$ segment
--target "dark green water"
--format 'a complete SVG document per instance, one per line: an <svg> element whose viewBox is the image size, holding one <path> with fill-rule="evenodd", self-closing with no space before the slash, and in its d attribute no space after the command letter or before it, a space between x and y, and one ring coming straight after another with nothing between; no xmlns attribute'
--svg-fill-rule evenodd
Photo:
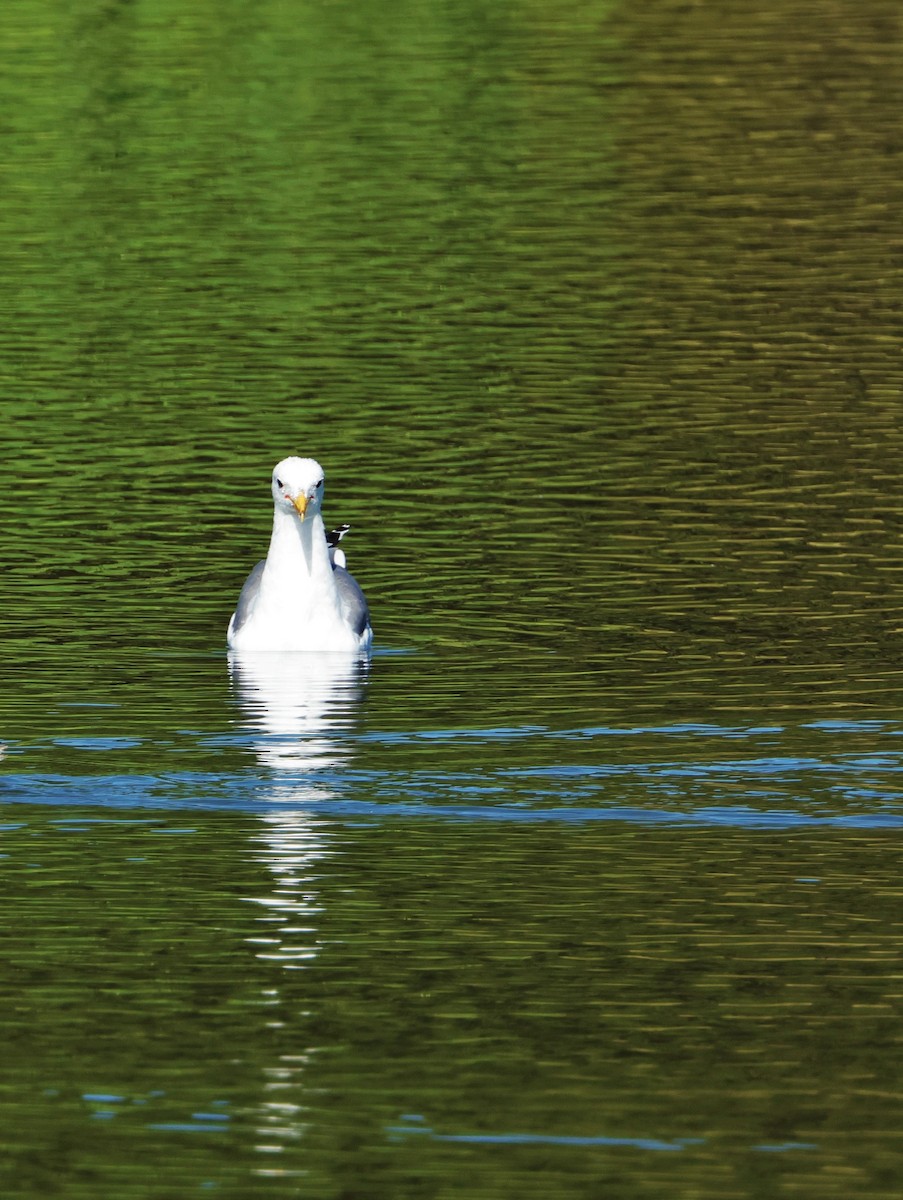
<svg viewBox="0 0 903 1200"><path fill-rule="evenodd" d="M3 603L0 607L0 1001L0 1193L11 1200L217 1196L339 1200L888 1197L901 1194L903 715L900 293L903 166L900 12L890 3L643 4L335 5L295 0L41 4L19 0L1 9L0 379ZM347 554L373 609L376 653L360 673L311 658L232 675L223 637L241 583L269 538L269 470L286 453L314 455L327 467L327 517L352 523Z"/></svg>

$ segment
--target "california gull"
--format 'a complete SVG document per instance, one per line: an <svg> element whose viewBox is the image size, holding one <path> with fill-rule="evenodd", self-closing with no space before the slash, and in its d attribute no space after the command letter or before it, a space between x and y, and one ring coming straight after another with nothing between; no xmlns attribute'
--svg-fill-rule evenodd
<svg viewBox="0 0 903 1200"><path fill-rule="evenodd" d="M271 477L274 506L273 530L267 557L252 570L242 589L227 631L228 646L235 651L367 651L373 638L367 603L359 584L345 568L345 555L337 544L348 528L343 526L327 535L321 512L325 472L314 459L289 457L277 464Z"/></svg>

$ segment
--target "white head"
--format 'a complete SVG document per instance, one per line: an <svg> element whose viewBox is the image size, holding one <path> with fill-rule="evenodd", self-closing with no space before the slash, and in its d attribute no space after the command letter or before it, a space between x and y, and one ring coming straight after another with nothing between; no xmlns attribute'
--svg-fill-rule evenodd
<svg viewBox="0 0 903 1200"><path fill-rule="evenodd" d="M316 461L308 458L288 457L275 466L272 478L272 495L277 509L293 513L302 520L309 519L320 512L324 487L324 471Z"/></svg>

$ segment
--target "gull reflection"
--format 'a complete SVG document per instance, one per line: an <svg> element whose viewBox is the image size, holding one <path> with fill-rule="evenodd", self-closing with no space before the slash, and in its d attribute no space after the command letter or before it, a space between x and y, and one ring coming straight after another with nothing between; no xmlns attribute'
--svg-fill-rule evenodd
<svg viewBox="0 0 903 1200"><path fill-rule="evenodd" d="M343 767L351 757L348 738L366 679L369 661L358 656L330 653L231 653L228 658L236 694L254 741L254 749L260 764L277 772L292 772L293 799L303 798L299 791L304 776Z"/></svg>
<svg viewBox="0 0 903 1200"><path fill-rule="evenodd" d="M325 906L320 887L324 861L330 857L331 821L317 813L317 803L340 795L343 774L353 759L352 735L367 678L368 661L354 655L249 653L233 653L228 657L233 687L258 762L266 771L265 797L274 804L262 817L262 830L255 838L255 856L267 869L273 880L265 895L249 897L260 909L254 934L247 939L256 957L276 971L261 997L265 1012L283 1009L306 994L300 978L291 986L285 973L309 970L324 944L321 928ZM268 1165L257 1168L256 1175L282 1177L297 1174L280 1155L299 1139L310 1116L305 1100L305 1078L317 1049L301 1045L264 1068L263 1092L257 1108L257 1149ZM266 1024L280 1026L281 1019Z"/></svg>
<svg viewBox="0 0 903 1200"><path fill-rule="evenodd" d="M340 791L343 770L349 766L353 755L351 735L366 679L368 661L357 655L296 653L233 653L228 656L233 685L258 762L267 770L266 799L274 802L273 811L264 817L266 853L261 857L280 884L278 891L300 886L305 867L323 855L325 822L316 816L315 802L334 798Z"/></svg>

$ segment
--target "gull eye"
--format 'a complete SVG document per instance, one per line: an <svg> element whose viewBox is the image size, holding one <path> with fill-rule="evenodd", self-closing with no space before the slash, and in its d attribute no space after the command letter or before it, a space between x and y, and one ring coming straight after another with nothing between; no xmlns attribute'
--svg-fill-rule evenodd
<svg viewBox="0 0 903 1200"><path fill-rule="evenodd" d="M283 485L282 481L276 477L275 481L277 488L282 489Z"/></svg>
<svg viewBox="0 0 903 1200"><path fill-rule="evenodd" d="M314 487L319 488L323 486L324 480L322 477L317 483Z"/></svg>

